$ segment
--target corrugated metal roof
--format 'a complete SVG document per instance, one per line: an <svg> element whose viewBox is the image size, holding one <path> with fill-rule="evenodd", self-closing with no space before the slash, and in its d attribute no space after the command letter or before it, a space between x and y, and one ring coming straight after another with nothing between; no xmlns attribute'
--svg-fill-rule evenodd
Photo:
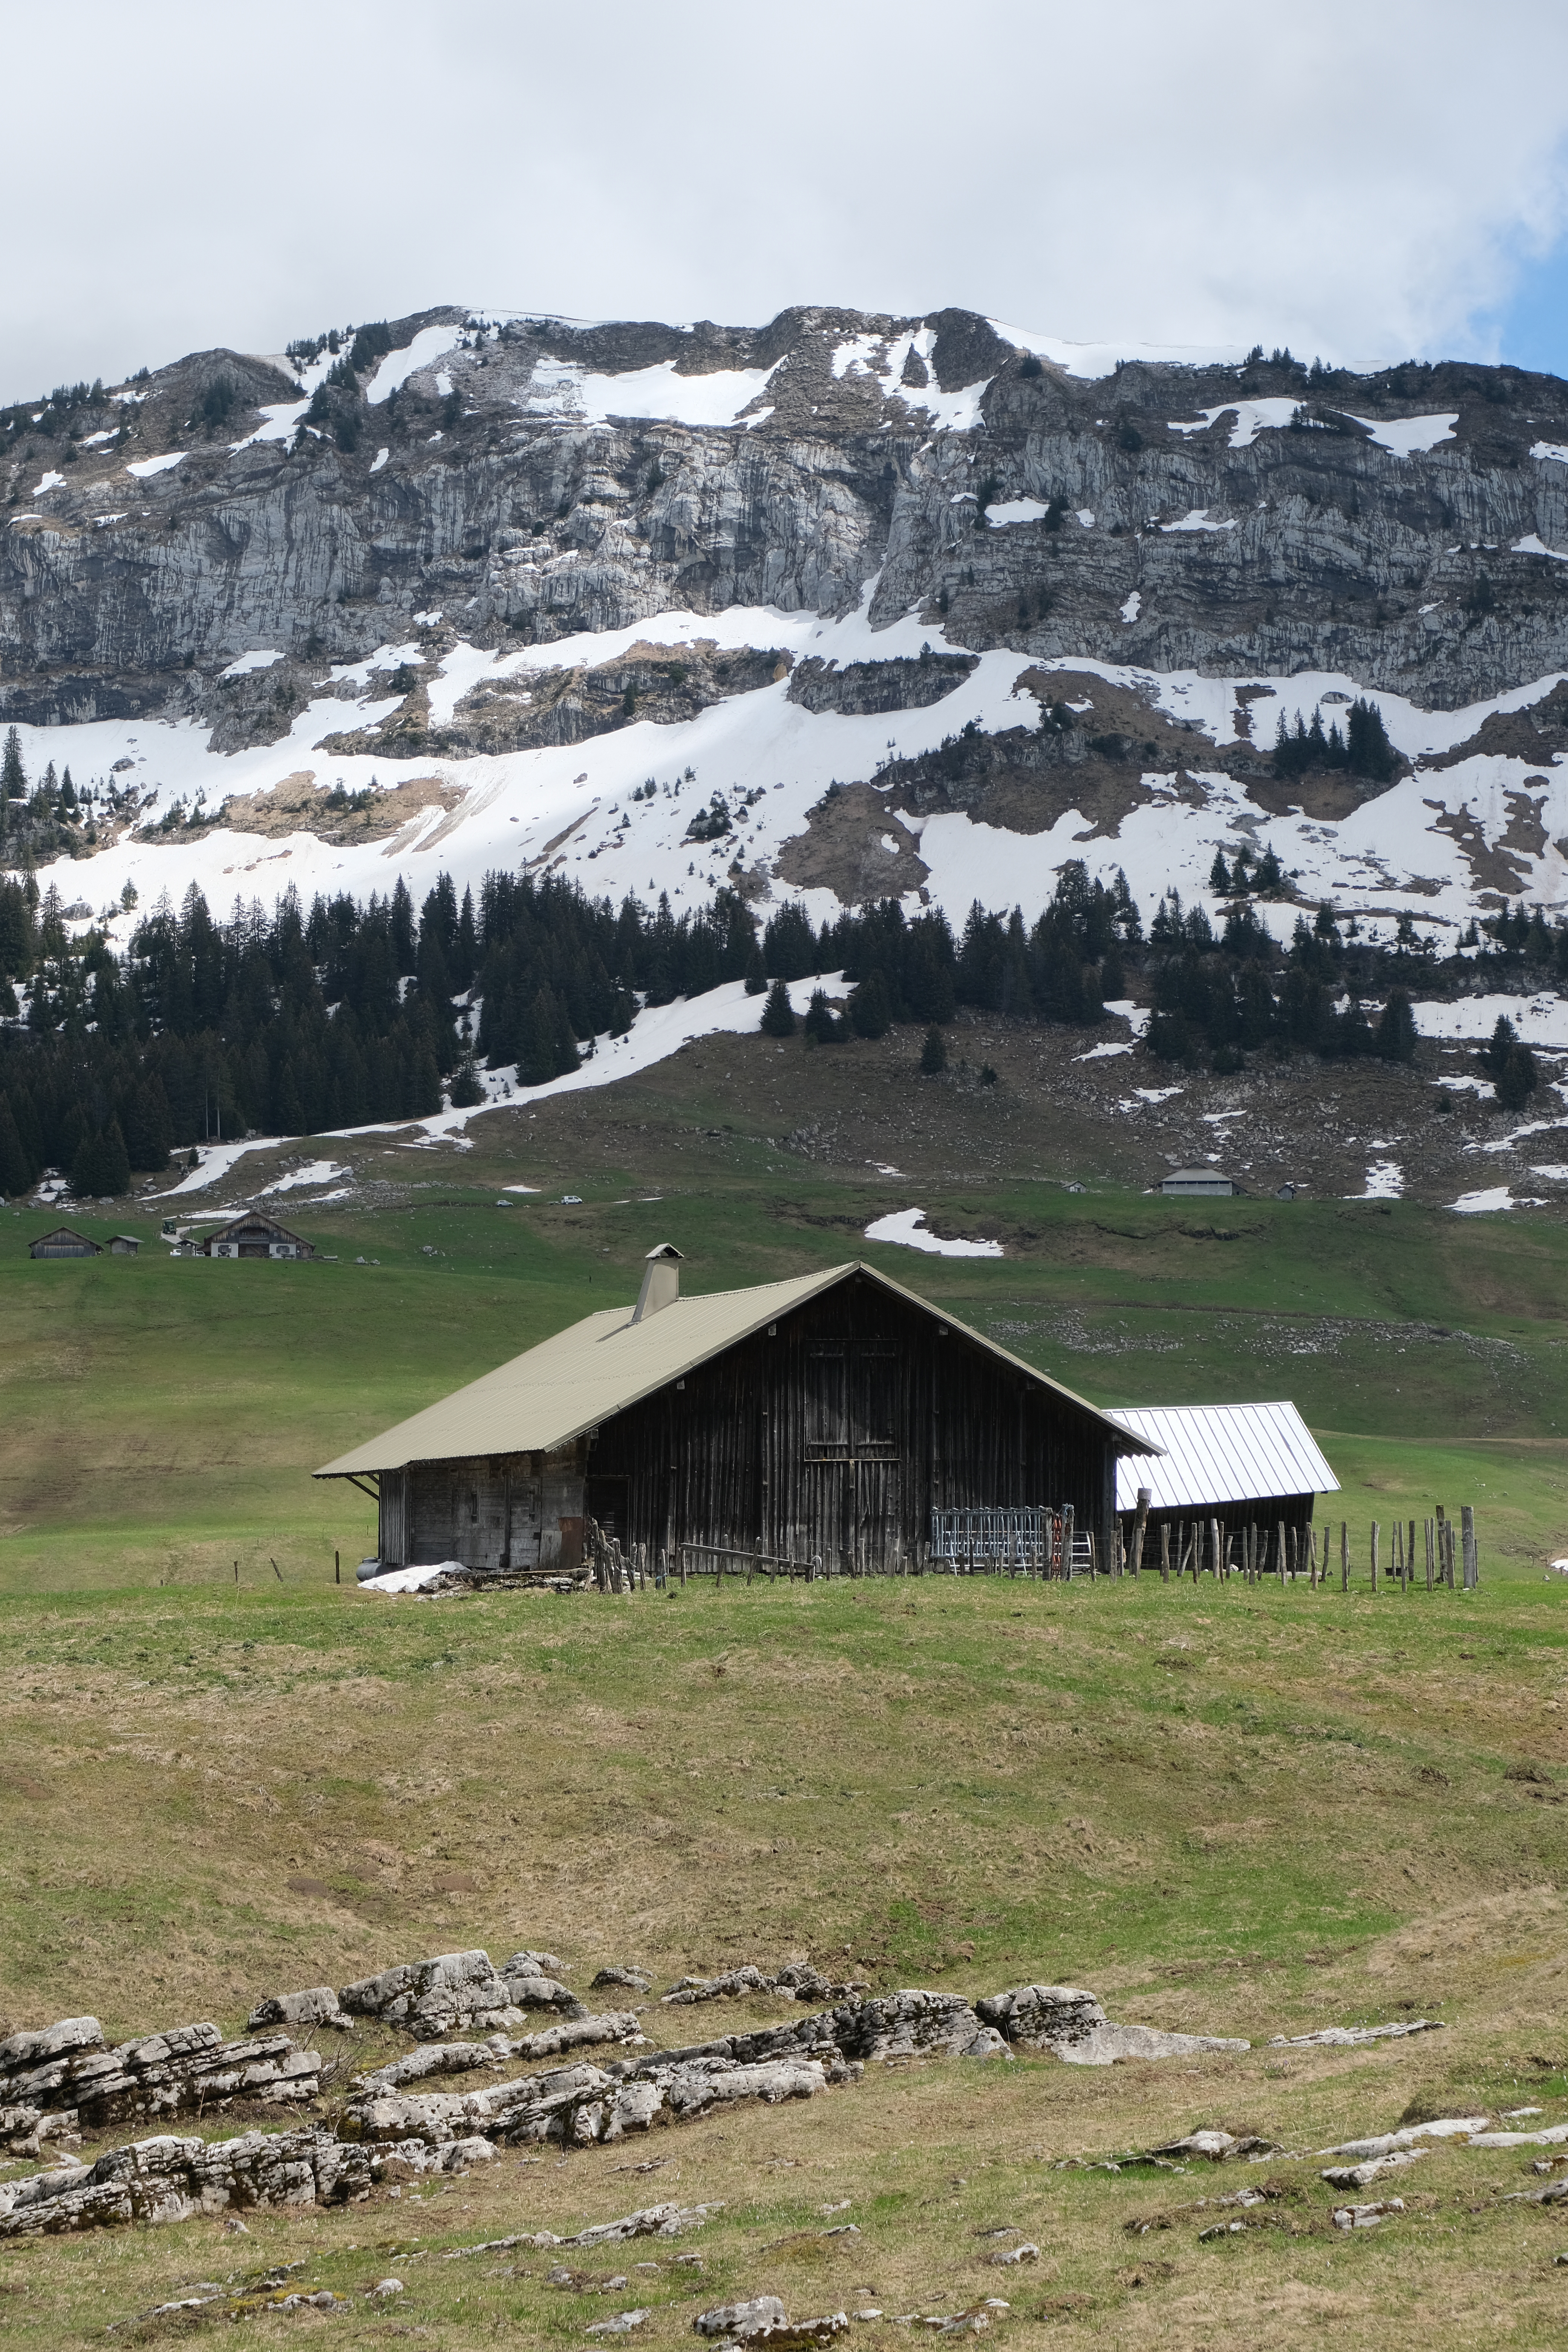
<svg viewBox="0 0 1568 2352"><path fill-rule="evenodd" d="M1151 1509L1164 1510L1337 1491L1339 1483L1291 1402L1285 1401L1230 1405L1114 1409L1110 1417L1163 1450L1163 1459L1117 1461L1117 1510L1135 1511L1140 1486L1151 1490Z"/></svg>
<svg viewBox="0 0 1568 2352"><path fill-rule="evenodd" d="M646 1397L817 1295L858 1273L908 1301L1087 1414L1131 1451L1148 1451L1147 1442L1035 1368L867 1265L855 1261L816 1274L743 1290L681 1297L637 1324L631 1304L592 1315L324 1466L316 1476L340 1476L399 1469L414 1463L552 1450Z"/></svg>

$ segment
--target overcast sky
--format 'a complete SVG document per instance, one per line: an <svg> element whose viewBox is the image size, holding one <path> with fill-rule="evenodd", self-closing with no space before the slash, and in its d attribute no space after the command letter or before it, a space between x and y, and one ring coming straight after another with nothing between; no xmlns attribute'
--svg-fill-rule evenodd
<svg viewBox="0 0 1568 2352"><path fill-rule="evenodd" d="M1307 8L1215 0L804 0L769 10L703 0L603 0L574 7L526 0L282 0L241 12L174 0L83 0L9 17L4 142L6 233L0 282L0 400L221 344L263 352L326 327L450 302L570 314L761 322L790 302L834 302L903 313L954 303L1069 340L1268 345L1363 365L1415 353L1512 357L1568 372L1568 6L1552 0L1316 0Z"/></svg>

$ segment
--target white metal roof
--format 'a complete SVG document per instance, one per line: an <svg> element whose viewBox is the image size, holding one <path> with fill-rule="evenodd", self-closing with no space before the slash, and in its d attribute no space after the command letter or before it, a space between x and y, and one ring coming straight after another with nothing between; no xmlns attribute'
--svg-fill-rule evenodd
<svg viewBox="0 0 1568 2352"><path fill-rule="evenodd" d="M1117 1462L1117 1510L1135 1511L1140 1486L1150 1489L1152 1510L1188 1508L1337 1491L1339 1483L1291 1402L1283 1401L1244 1404L1112 1409L1110 1418L1163 1449L1163 1458L1121 1457Z"/></svg>

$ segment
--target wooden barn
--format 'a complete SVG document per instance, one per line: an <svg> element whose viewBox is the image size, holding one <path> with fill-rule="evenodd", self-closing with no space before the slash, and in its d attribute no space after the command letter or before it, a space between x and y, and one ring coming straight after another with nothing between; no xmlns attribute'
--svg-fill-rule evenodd
<svg viewBox="0 0 1568 2352"><path fill-rule="evenodd" d="M85 1258L100 1255L100 1245L71 1228L61 1225L36 1238L29 1245L29 1255L35 1259Z"/></svg>
<svg viewBox="0 0 1568 2352"><path fill-rule="evenodd" d="M272 1218L250 1209L213 1233L198 1244L196 1253L220 1258L306 1259L314 1256L312 1246Z"/></svg>
<svg viewBox="0 0 1568 2352"><path fill-rule="evenodd" d="M1273 1544L1282 1525L1295 1536L1311 1525L1316 1494L1338 1491L1339 1482L1291 1402L1280 1401L1246 1404L1115 1409L1110 1417L1160 1450L1149 1459L1121 1461L1117 1473L1117 1507L1124 1539L1130 1539L1141 1488L1150 1495L1147 1524L1156 1538L1162 1523L1173 1527L1217 1520L1232 1538L1249 1526Z"/></svg>
<svg viewBox="0 0 1568 2352"><path fill-rule="evenodd" d="M679 1252L665 1244L649 1255L638 1301L593 1315L315 1473L353 1480L379 1500L378 1556L386 1567L457 1560L475 1569L572 1569L581 1559L587 1517L626 1546L715 1548L861 1572L923 1559L957 1515L982 1515L994 1527L1069 1507L1105 1559L1114 1538L1118 1456L1152 1453L1152 1444L1024 1361L859 1262L748 1290L682 1297Z"/></svg>

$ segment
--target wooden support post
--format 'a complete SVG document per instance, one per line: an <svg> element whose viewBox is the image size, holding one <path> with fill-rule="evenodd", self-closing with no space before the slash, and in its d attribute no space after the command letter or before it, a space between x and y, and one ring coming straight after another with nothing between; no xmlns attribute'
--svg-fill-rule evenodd
<svg viewBox="0 0 1568 2352"><path fill-rule="evenodd" d="M1063 1569L1064 1578L1070 1581L1073 1572L1073 1541L1075 1524L1075 1507L1069 1504L1065 1508L1063 1514Z"/></svg>
<svg viewBox="0 0 1568 2352"><path fill-rule="evenodd" d="M1378 1588L1379 1551L1379 1524L1374 1521L1371 1523L1370 1544L1370 1565L1371 1589L1374 1594Z"/></svg>
<svg viewBox="0 0 1568 2352"><path fill-rule="evenodd" d="M1169 1541L1169 1522L1162 1521L1160 1531L1160 1570L1162 1580L1168 1583L1170 1579Z"/></svg>
<svg viewBox="0 0 1568 2352"><path fill-rule="evenodd" d="M1473 1590L1479 1586L1479 1556L1476 1544L1473 1507L1464 1505L1461 1508L1461 1535L1463 1552L1465 1589Z"/></svg>
<svg viewBox="0 0 1568 2352"><path fill-rule="evenodd" d="M1435 1530L1433 1518L1427 1517L1424 1523L1426 1591L1433 1592L1435 1582Z"/></svg>
<svg viewBox="0 0 1568 2352"><path fill-rule="evenodd" d="M1152 1499L1152 1490L1142 1486L1138 1490L1137 1504L1132 1534L1131 1572L1136 1578L1141 1570L1147 1528L1148 1514Z"/></svg>
<svg viewBox="0 0 1568 2352"><path fill-rule="evenodd" d="M341 1583L341 1551L334 1550L334 1583Z"/></svg>
<svg viewBox="0 0 1568 2352"><path fill-rule="evenodd" d="M237 1587L239 1580L239 1563L237 1559L234 1562L234 1580Z"/></svg>
<svg viewBox="0 0 1568 2352"><path fill-rule="evenodd" d="M1412 1518L1408 1523L1405 1558L1406 1563L1406 1591L1413 1591L1415 1588L1416 1561L1416 1522Z"/></svg>
<svg viewBox="0 0 1568 2352"><path fill-rule="evenodd" d="M678 1547L677 1557L679 1584L683 1590L688 1580L687 1550L683 1544Z"/></svg>
<svg viewBox="0 0 1568 2352"><path fill-rule="evenodd" d="M1318 1587L1318 1550L1316 1528L1309 1527L1307 1533L1309 1565L1309 1590L1315 1592Z"/></svg>
<svg viewBox="0 0 1568 2352"><path fill-rule="evenodd" d="M1285 1522L1277 1522L1277 1552L1276 1566L1278 1580L1282 1589L1286 1582L1286 1530Z"/></svg>
<svg viewBox="0 0 1568 2352"><path fill-rule="evenodd" d="M1342 1520L1341 1543L1342 1591L1349 1592L1350 1585L1350 1554L1348 1523Z"/></svg>

